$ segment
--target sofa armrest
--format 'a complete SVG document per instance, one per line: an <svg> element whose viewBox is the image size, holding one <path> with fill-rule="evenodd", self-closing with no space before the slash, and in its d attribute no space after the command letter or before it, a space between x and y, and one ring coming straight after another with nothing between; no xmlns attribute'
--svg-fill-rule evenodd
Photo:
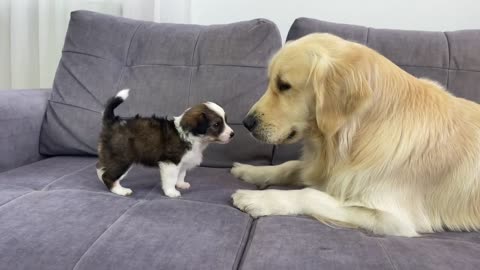
<svg viewBox="0 0 480 270"><path fill-rule="evenodd" d="M48 100L50 96L51 90L47 89L30 89L26 90L0 90L0 172L15 168L30 163L37 161L43 158L39 153L39 139L40 131Z"/></svg>

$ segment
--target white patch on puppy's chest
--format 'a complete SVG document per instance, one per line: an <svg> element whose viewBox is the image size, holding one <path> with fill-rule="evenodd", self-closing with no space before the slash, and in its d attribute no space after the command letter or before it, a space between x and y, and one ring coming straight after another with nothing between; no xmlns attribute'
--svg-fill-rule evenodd
<svg viewBox="0 0 480 270"><path fill-rule="evenodd" d="M197 166L202 162L203 158L203 150L205 149L206 145L200 143L194 142L192 145L192 149L186 152L181 161L181 166L187 170L191 169Z"/></svg>

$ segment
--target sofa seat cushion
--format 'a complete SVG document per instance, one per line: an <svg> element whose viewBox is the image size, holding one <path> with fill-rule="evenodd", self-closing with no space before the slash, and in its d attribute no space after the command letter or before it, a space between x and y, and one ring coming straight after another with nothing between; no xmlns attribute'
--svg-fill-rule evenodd
<svg viewBox="0 0 480 270"><path fill-rule="evenodd" d="M185 180L191 184L191 188L187 190L181 190L182 196L178 199L189 200L202 201L223 204L231 204L230 196L237 189L244 188L251 189L255 188L254 186L239 180L232 176L227 168L214 168L198 167L188 172ZM122 186L133 189L133 194L129 198L138 199L145 199L152 200L169 198L164 195L161 185L159 170L155 168L148 168L141 166L134 166L129 172L122 182ZM99 181L96 174L95 165L91 165L73 174L68 175L48 186L48 190L72 189L77 190L85 190L97 192L109 192L103 183Z"/></svg>
<svg viewBox="0 0 480 270"><path fill-rule="evenodd" d="M121 196L111 193L106 187L98 178L96 171L96 158L91 158L94 162L90 165L72 174L66 175L60 180L53 183L46 188L46 190L81 190L112 194L116 196ZM126 197L135 200L144 199L147 195L160 181L159 170L154 168L147 168L140 166L134 166L128 173L126 177L121 181L122 186L130 188L133 190L133 195Z"/></svg>
<svg viewBox="0 0 480 270"><path fill-rule="evenodd" d="M230 173L230 169L222 168L212 168L198 167L187 173L186 180L191 184L191 188L187 190L181 191L182 193L181 199L208 202L228 205L232 205L231 200L231 195L238 189L257 189L254 185L246 183L236 178ZM164 196L160 185L157 185L154 190L150 193L147 199L156 199Z"/></svg>
<svg viewBox="0 0 480 270"><path fill-rule="evenodd" d="M418 238L386 237L371 235L359 230L329 227L313 219L301 217L265 217L254 221L249 240L240 269L273 269L277 270L286 269L377 269L381 270L386 269L430 269L434 270L449 269L477 269L480 262L478 255L480 251L480 233L442 233L427 235Z"/></svg>
<svg viewBox="0 0 480 270"><path fill-rule="evenodd" d="M249 216L231 207L189 201L173 200L156 200L152 201L143 201L132 208L95 242L78 263L75 269L79 270L100 269L193 269L197 270L222 269L235 269L246 241L251 221Z"/></svg>
<svg viewBox="0 0 480 270"><path fill-rule="evenodd" d="M70 157L66 156L46 159L9 171L0 174L0 204L24 193L35 190L80 190L101 193L113 194L108 191L105 185L98 180L95 166L98 158L92 157ZM229 168L198 167L188 172L185 180L191 184L191 189L183 190L181 199L209 202L227 205L231 205L230 196L238 189L255 189L255 186L237 179L229 173ZM136 200L145 199L151 200L167 198L162 191L159 170L155 168L149 168L138 165L132 168L122 182L122 185L133 190L133 194L128 198Z"/></svg>
<svg viewBox="0 0 480 270"><path fill-rule="evenodd" d="M33 191L32 189L24 187L12 185L8 185L0 184L0 207L16 198L24 195L29 193Z"/></svg>
<svg viewBox="0 0 480 270"><path fill-rule="evenodd" d="M74 191L35 191L0 206L0 264L2 269L17 269L56 270L73 269L76 263L92 244L129 208L137 202L114 195Z"/></svg>
<svg viewBox="0 0 480 270"><path fill-rule="evenodd" d="M95 164L97 160L91 157L76 157L60 156L46 159L20 167L4 172L0 173L0 185L13 185L25 187L37 190L48 188L48 186L56 181L60 181L65 177L72 174L76 174L77 172Z"/></svg>

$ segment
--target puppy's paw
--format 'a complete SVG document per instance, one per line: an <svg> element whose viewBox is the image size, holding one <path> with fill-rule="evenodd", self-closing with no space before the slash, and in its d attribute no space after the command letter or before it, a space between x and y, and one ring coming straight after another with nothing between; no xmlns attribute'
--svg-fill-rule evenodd
<svg viewBox="0 0 480 270"><path fill-rule="evenodd" d="M186 182L180 182L182 183L177 183L176 186L177 188L182 189L189 189L191 187L190 183Z"/></svg>
<svg viewBox="0 0 480 270"><path fill-rule="evenodd" d="M269 203L265 201L265 196L263 196L264 191L241 190L237 190L232 196L234 206L243 211L249 214L255 218L257 217L271 215L272 213L268 207Z"/></svg>
<svg viewBox="0 0 480 270"><path fill-rule="evenodd" d="M134 192L131 189L122 187L123 186L116 185L118 186L114 186L111 190L111 192L116 194L118 195L125 196L129 196Z"/></svg>
<svg viewBox="0 0 480 270"><path fill-rule="evenodd" d="M178 190L174 189L166 189L168 190L164 190L165 195L171 198L173 198L180 197L181 195L181 194Z"/></svg>
<svg viewBox="0 0 480 270"><path fill-rule="evenodd" d="M261 172L262 169L252 165L244 164L236 162L235 164L234 162L232 169L230 170L231 174L240 179L248 183L249 183L253 184L257 186L261 189L263 189L268 186L268 184Z"/></svg>

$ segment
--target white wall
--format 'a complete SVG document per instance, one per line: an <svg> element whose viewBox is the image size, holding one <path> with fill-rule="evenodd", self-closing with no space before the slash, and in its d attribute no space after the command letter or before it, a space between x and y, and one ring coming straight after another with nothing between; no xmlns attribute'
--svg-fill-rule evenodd
<svg viewBox="0 0 480 270"><path fill-rule="evenodd" d="M298 17L309 17L334 22L356 24L379 28L407 29L416 30L434 30L441 31L473 28L480 29L480 0L341 0L191 0L190 12L191 17L190 22L197 24L210 24L227 23L261 17L274 21L278 26L284 39L292 22Z"/></svg>
<svg viewBox="0 0 480 270"><path fill-rule="evenodd" d="M131 18L161 22L205 24L220 24L256 18L266 18L276 22L284 40L292 23L296 17L308 17L335 22L355 24L380 28L414 29L419 30L451 30L473 28L480 29L480 0L271 0L0 0L0 89L21 88L51 87L56 68L61 54L70 11L78 9L87 9Z"/></svg>

